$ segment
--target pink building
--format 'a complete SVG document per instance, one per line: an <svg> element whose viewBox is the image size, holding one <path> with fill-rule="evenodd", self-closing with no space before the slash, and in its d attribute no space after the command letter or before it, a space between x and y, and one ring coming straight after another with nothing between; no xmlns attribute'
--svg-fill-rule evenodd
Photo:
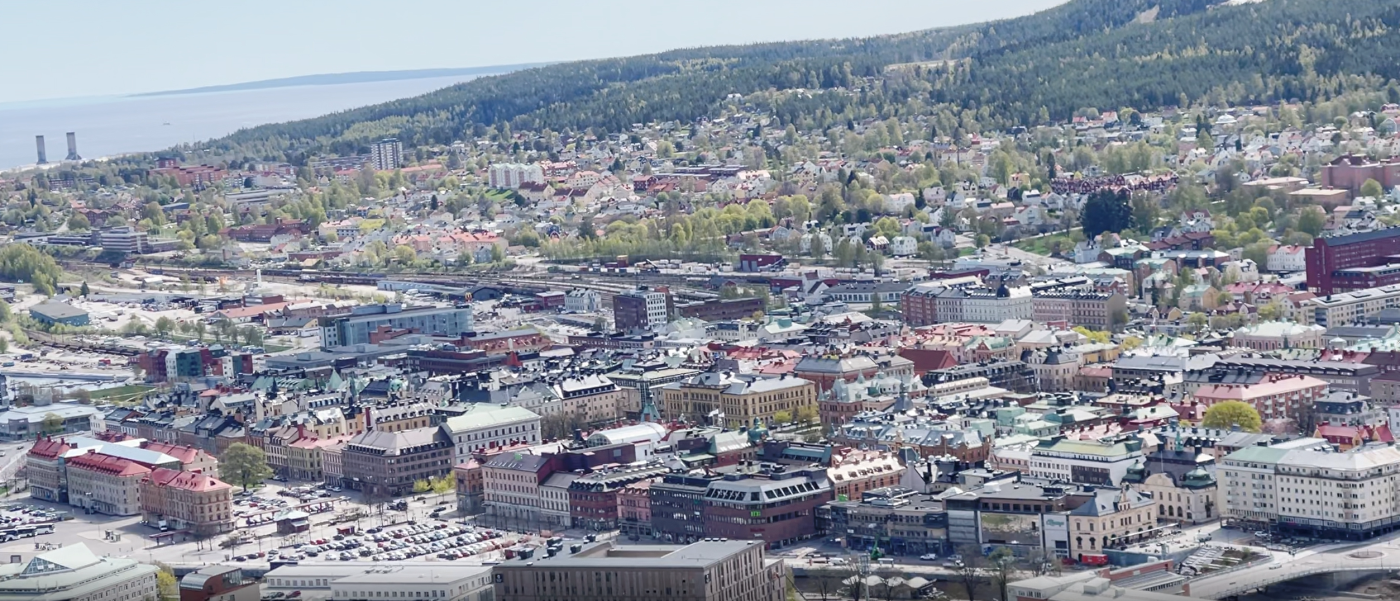
<svg viewBox="0 0 1400 601"><path fill-rule="evenodd" d="M638 537L651 534L650 486L660 478L640 480L626 486L617 493L618 507L619 528L622 535L630 537Z"/></svg>
<svg viewBox="0 0 1400 601"><path fill-rule="evenodd" d="M1314 402L1328 393L1328 383L1319 379L1303 375L1268 374L1261 382L1247 385L1223 384L1203 386L1195 392L1194 399L1206 408L1225 401L1241 401L1253 406L1264 420L1277 419L1300 419L1309 414Z"/></svg>

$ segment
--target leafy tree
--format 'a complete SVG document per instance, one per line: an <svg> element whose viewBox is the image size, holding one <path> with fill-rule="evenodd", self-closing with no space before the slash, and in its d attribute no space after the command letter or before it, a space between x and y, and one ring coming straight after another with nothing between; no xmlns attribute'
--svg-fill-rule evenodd
<svg viewBox="0 0 1400 601"><path fill-rule="evenodd" d="M432 489L432 483L428 480L418 480L414 482L412 491L416 494L420 494L428 492Z"/></svg>
<svg viewBox="0 0 1400 601"><path fill-rule="evenodd" d="M1378 199L1382 197L1384 193L1383 189L1380 183L1373 179L1367 179L1362 185L1360 189L1360 196L1374 198Z"/></svg>
<svg viewBox="0 0 1400 601"><path fill-rule="evenodd" d="M176 322L167 316L160 316L155 323L155 328L158 334L162 337L167 337L176 326Z"/></svg>
<svg viewBox="0 0 1400 601"><path fill-rule="evenodd" d="M975 239L975 246L979 249L987 247L990 243L990 237L986 234L978 234Z"/></svg>
<svg viewBox="0 0 1400 601"><path fill-rule="evenodd" d="M243 443L232 443L220 459L218 467L222 478L227 481L241 485L244 491L248 490L250 484L259 482L273 475L273 470L267 465L265 452L256 447Z"/></svg>
<svg viewBox="0 0 1400 601"><path fill-rule="evenodd" d="M1320 235L1325 225L1326 215L1320 207L1314 206L1308 206L1303 208L1298 217L1297 224L1297 229L1311 236L1315 237Z"/></svg>
<svg viewBox="0 0 1400 601"><path fill-rule="evenodd" d="M454 477L449 475L442 476L430 479L431 489L434 494L445 494L456 489L456 481Z"/></svg>
<svg viewBox="0 0 1400 601"><path fill-rule="evenodd" d="M62 433L64 429L64 419L55 413L48 413L43 417L42 424L42 428L45 433L50 435Z"/></svg>
<svg viewBox="0 0 1400 601"><path fill-rule="evenodd" d="M793 422L793 415L790 411L784 410L780 410L774 414L773 419L775 423L782 424L787 424Z"/></svg>
<svg viewBox="0 0 1400 601"><path fill-rule="evenodd" d="M815 406L806 405L805 406L799 407L796 413L796 418L799 423L806 424L812 423L818 419L818 412Z"/></svg>
<svg viewBox="0 0 1400 601"><path fill-rule="evenodd" d="M80 296L86 298L90 293L90 289L88 284L85 280L81 285L80 290Z"/></svg>
<svg viewBox="0 0 1400 601"><path fill-rule="evenodd" d="M157 574L157 586L159 597L162 601L171 601L179 598L178 580L170 566L160 565Z"/></svg>
<svg viewBox="0 0 1400 601"><path fill-rule="evenodd" d="M1241 401L1225 401L1216 404L1207 409L1202 423L1204 427L1228 429L1238 424L1242 431L1253 432L1259 432L1262 426L1260 414L1250 405Z"/></svg>
<svg viewBox="0 0 1400 601"><path fill-rule="evenodd" d="M1105 232L1119 232L1134 227L1134 214L1126 191L1116 191L1104 189L1094 192L1088 197L1081 215L1081 223L1084 235L1091 240Z"/></svg>
<svg viewBox="0 0 1400 601"><path fill-rule="evenodd" d="M91 229L91 224L87 217L83 214L74 212L67 222L68 229L72 231L83 231Z"/></svg>

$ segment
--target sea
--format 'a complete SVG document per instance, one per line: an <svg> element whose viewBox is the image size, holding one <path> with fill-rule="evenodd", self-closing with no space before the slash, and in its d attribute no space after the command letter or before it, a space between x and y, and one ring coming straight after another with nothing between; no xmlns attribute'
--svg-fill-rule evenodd
<svg viewBox="0 0 1400 601"><path fill-rule="evenodd" d="M107 96L0 104L0 170L36 164L37 158L35 135L45 135L48 161L52 164L61 161L67 155L66 132L76 132L78 154L85 159L164 149L180 144L217 138L242 129L260 125L304 119L353 108L418 95L472 79L470 75L348 84L300 86L252 90L152 96Z"/></svg>

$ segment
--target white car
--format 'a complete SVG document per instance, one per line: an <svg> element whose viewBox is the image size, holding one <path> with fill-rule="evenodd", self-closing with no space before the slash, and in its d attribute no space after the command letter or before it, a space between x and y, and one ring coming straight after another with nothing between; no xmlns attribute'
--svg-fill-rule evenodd
<svg viewBox="0 0 1400 601"><path fill-rule="evenodd" d="M936 561L938 558L937 554L929 553L927 554L921 555L919 559L925 561Z"/></svg>

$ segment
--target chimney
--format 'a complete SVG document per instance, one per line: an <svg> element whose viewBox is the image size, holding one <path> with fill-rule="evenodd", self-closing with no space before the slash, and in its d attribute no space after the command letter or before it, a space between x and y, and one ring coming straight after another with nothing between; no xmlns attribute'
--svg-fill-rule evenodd
<svg viewBox="0 0 1400 601"><path fill-rule="evenodd" d="M45 139L43 135L36 135L37 159L37 164L44 165L42 164L47 164Z"/></svg>
<svg viewBox="0 0 1400 601"><path fill-rule="evenodd" d="M67 132L66 136L68 152L65 158L66 161L78 161L82 160L77 151L76 136L75 132Z"/></svg>

